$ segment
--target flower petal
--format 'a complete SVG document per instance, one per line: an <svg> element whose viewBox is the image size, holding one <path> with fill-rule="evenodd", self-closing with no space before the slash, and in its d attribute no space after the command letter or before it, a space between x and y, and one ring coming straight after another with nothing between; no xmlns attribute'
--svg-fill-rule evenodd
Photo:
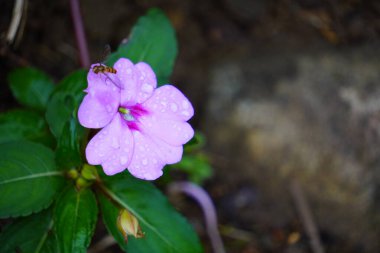
<svg viewBox="0 0 380 253"><path fill-rule="evenodd" d="M142 103L152 96L153 92L157 85L157 81L155 73L149 65L143 62L141 62L135 65L135 66L138 71L137 74L139 74L138 78L138 82L136 102L141 104Z"/></svg>
<svg viewBox="0 0 380 253"><path fill-rule="evenodd" d="M124 106L130 105L134 105L135 103L135 99L137 86L136 81L136 74L134 70L135 68L132 62L129 60L125 58L120 58L114 65L114 67L117 71L117 76L121 83L122 88L121 91L121 104Z"/></svg>
<svg viewBox="0 0 380 253"><path fill-rule="evenodd" d="M134 176L138 178L148 180L152 180L156 179L162 175L162 170L165 164L160 156L157 152L155 143L148 137L138 131L134 131L132 132L134 139L135 147L133 157L130 164L128 168L129 172Z"/></svg>
<svg viewBox="0 0 380 253"><path fill-rule="evenodd" d="M102 165L104 172L108 175L112 175L123 171L130 163L133 152L133 147L134 143L131 131L121 119L120 115L116 114L112 122L103 129L96 135L93 137L87 146L86 151L86 156L89 163L93 165L103 164Z"/></svg>
<svg viewBox="0 0 380 253"><path fill-rule="evenodd" d="M143 106L149 111L159 115L160 118L167 119L175 119L185 121L189 120L194 114L194 110L191 104L187 98L175 87L171 85L165 85L156 89L153 94L148 100L143 103Z"/></svg>
<svg viewBox="0 0 380 253"><path fill-rule="evenodd" d="M150 136L151 139L154 143L156 147L155 149L158 154L159 154L161 159L167 164L172 164L177 163L181 160L183 152L183 147L182 145L178 146L174 146L167 143L158 138Z"/></svg>
<svg viewBox="0 0 380 253"><path fill-rule="evenodd" d="M121 95L121 105L126 106L133 105L137 103L141 103L147 100L152 94L157 85L156 75L148 64L141 62L135 65L129 60L124 58L120 58L115 64L114 67L117 71L118 78L122 84Z"/></svg>
<svg viewBox="0 0 380 253"><path fill-rule="evenodd" d="M91 128L99 128L103 127L109 123L117 111L119 103L119 94L117 90L111 87L109 87L104 83L101 85L96 85L88 88L87 90L88 94L84 98L78 110L78 117L79 121L84 127Z"/></svg>
<svg viewBox="0 0 380 253"><path fill-rule="evenodd" d="M179 146L184 144L188 142L194 135L194 131L188 122L183 122L178 120L164 119L157 116L153 114L153 115L142 116L139 120L140 121L142 130L152 136L156 137L169 144L175 146Z"/></svg>
<svg viewBox="0 0 380 253"><path fill-rule="evenodd" d="M92 64L87 76L88 86L90 88L95 87L101 85L102 87L105 83L110 88L116 89L116 88L120 89L121 87L121 83L116 74L107 72L101 72L95 73L94 71L94 67L102 66L106 66L103 64L98 63L96 64Z"/></svg>

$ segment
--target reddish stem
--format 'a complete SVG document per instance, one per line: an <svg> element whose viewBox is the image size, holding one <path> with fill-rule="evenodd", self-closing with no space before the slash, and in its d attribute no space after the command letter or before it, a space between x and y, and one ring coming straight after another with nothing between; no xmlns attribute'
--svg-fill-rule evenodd
<svg viewBox="0 0 380 253"><path fill-rule="evenodd" d="M218 228L217 217L215 208L211 199L207 192L202 188L190 182L174 182L169 185L169 193L173 194L177 193L182 192L196 200L201 207L203 211L205 219L206 227L207 232L211 242L213 249L214 253L225 253L224 245L219 233Z"/></svg>
<svg viewBox="0 0 380 253"><path fill-rule="evenodd" d="M87 68L90 66L90 60L84 28L80 11L79 0L70 0L71 14L74 26L77 44L78 47L81 64L82 67Z"/></svg>

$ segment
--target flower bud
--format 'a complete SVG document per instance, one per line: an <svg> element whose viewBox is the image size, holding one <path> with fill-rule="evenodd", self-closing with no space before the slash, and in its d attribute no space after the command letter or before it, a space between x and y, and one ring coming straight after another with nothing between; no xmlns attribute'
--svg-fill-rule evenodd
<svg viewBox="0 0 380 253"><path fill-rule="evenodd" d="M78 178L79 174L77 170L76 169L72 169L68 171L67 174L69 178L74 179L74 180Z"/></svg>
<svg viewBox="0 0 380 253"><path fill-rule="evenodd" d="M125 241L127 241L127 236L130 235L134 236L136 238L141 238L145 235L144 234L141 230L139 223L136 217L126 209L122 209L119 213L117 221L117 225L120 232L123 234Z"/></svg>
<svg viewBox="0 0 380 253"><path fill-rule="evenodd" d="M82 177L87 180L94 180L98 178L98 176L97 172L96 167L88 164L84 164L81 173Z"/></svg>

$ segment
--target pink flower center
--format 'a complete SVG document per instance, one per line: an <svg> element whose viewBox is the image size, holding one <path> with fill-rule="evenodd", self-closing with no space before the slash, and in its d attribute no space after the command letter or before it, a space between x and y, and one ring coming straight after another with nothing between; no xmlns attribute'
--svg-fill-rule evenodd
<svg viewBox="0 0 380 253"><path fill-rule="evenodd" d="M139 120L138 122L139 117L148 113L148 111L139 104L135 104L137 105L123 107L119 107L118 112L120 112L120 113L122 117L125 121L130 130L139 130L139 125L138 127Z"/></svg>

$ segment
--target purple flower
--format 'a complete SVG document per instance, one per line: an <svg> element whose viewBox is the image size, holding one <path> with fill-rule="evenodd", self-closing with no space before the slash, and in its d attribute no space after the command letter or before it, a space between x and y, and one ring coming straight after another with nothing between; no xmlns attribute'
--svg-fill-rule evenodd
<svg viewBox="0 0 380 253"><path fill-rule="evenodd" d="M114 67L116 74L105 72L94 73L92 68L100 64L93 65L87 76L88 82L87 94L79 107L78 116L80 124L88 128L103 128L91 139L86 148L86 157L90 165L102 165L104 171L108 176L124 171L127 167L131 174L138 178L149 180L154 180L161 176L163 167L167 164L172 164L180 161L183 153L183 145L193 137L194 131L187 121L193 116L194 112L192 105L188 100L178 89L171 85L165 85L156 89L157 83L155 74L149 65L143 62L134 65L130 60L122 58L115 63Z"/></svg>

